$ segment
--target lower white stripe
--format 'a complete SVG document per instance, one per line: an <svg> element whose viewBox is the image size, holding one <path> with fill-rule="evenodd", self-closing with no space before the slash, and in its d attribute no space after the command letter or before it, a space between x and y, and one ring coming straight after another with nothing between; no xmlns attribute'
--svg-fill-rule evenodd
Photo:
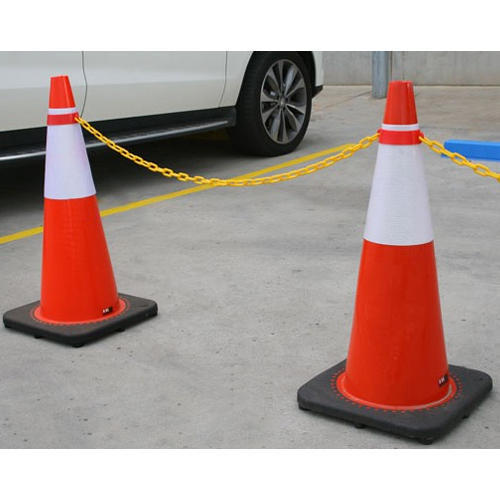
<svg viewBox="0 0 500 500"><path fill-rule="evenodd" d="M45 187L44 192L45 198L56 199L67 199L87 197L96 193L93 181L80 125L76 124L67 125L47 126L47 136L45 170Z"/></svg>
<svg viewBox="0 0 500 500"><path fill-rule="evenodd" d="M402 246L423 244L433 240L433 233L426 181L421 153L421 148L417 145L396 146L383 144L379 144L377 158L373 180L367 217L364 238L369 241L382 244Z"/></svg>

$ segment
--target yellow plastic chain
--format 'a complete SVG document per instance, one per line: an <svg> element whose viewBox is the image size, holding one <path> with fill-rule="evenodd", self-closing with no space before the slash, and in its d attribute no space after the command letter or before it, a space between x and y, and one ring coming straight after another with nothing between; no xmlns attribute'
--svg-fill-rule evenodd
<svg viewBox="0 0 500 500"><path fill-rule="evenodd" d="M169 178L174 178L182 182L191 182L202 185L242 187L283 182L305 175L311 174L317 171L331 166L341 160L350 158L357 150L369 148L379 137L379 133L361 139L357 144L349 145L337 154L295 170L270 176L244 179L234 179L208 178L201 176L192 176L183 172L177 172L167 167L161 167L157 164L132 153L105 136L84 119L78 116L74 119L86 130L103 143L122 156L145 168ZM500 174L491 170L485 165L481 163L473 163L461 154L447 150L440 142L421 136L420 140L434 152L440 155L444 155L460 166L467 166L480 176L493 178L500 182Z"/></svg>
<svg viewBox="0 0 500 500"><path fill-rule="evenodd" d="M206 178L202 176L192 176L183 172L177 172L167 167L161 167L153 162L145 160L141 157L132 153L105 136L82 118L78 116L74 118L81 126L100 141L119 154L135 163L148 169L153 172L157 172L166 177L173 178L183 182L192 182L196 184L218 186L227 186L238 187L277 183L293 179L304 175L311 174L317 171L331 166L341 160L349 158L356 152L361 149L365 149L372 145L379 137L378 133L361 139L357 144L350 145L343 149L340 153L304 167L287 172L264 177L241 179L234 179Z"/></svg>
<svg viewBox="0 0 500 500"><path fill-rule="evenodd" d="M431 140L421 136L420 140L430 148L431 150L440 155L444 155L451 159L456 164L460 166L465 166L472 169L477 174L484 177L490 177L495 179L500 183L500 173L497 173L491 170L485 165L481 163L473 163L461 154L447 150L443 145L443 144L437 141Z"/></svg>

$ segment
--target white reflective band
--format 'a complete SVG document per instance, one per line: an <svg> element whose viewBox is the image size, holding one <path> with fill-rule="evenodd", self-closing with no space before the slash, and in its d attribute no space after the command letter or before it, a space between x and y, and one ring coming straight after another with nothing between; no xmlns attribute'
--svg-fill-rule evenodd
<svg viewBox="0 0 500 500"><path fill-rule="evenodd" d="M398 146L379 144L378 151L367 216L364 238L369 241L382 244L399 246L424 244L433 240L433 233L429 203L421 150L418 145L406 145Z"/></svg>
<svg viewBox="0 0 500 500"><path fill-rule="evenodd" d="M406 125L386 124L382 123L381 128L385 130L394 131L410 131L419 130L419 123Z"/></svg>
<svg viewBox="0 0 500 500"><path fill-rule="evenodd" d="M72 113L77 112L77 108L76 107L72 107L70 108L49 108L48 110L48 114L51 115L57 115L68 114Z"/></svg>
<svg viewBox="0 0 500 500"><path fill-rule="evenodd" d="M70 199L87 197L96 194L81 128L78 124L47 126L47 136L45 170L45 187L44 192L45 198L54 199Z"/></svg>

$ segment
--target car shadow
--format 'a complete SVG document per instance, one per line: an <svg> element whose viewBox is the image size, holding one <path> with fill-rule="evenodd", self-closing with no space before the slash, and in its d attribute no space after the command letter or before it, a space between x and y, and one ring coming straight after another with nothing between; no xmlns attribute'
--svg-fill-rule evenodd
<svg viewBox="0 0 500 500"><path fill-rule="evenodd" d="M200 135L134 144L128 147L130 151L158 164L195 175L203 175L212 176L214 166L231 168L235 161L241 161L244 157L234 150L224 132L200 134ZM0 165L0 235L26 228L23 219L32 224L42 224L43 211L44 157L12 161ZM135 164L112 151L105 148L99 148L88 152L90 162L99 200L102 208L120 200L128 201L178 189L180 183L174 179L169 179Z"/></svg>

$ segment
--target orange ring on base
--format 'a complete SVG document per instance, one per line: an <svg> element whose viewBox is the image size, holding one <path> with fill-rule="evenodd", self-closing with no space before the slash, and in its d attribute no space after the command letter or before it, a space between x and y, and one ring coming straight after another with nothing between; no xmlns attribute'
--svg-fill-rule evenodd
<svg viewBox="0 0 500 500"><path fill-rule="evenodd" d="M41 313L41 309L40 305L34 309L33 313L32 313L35 318L40 321L43 322L56 325L72 325L79 324L94 323L107 320L111 318L115 317L121 314L126 310L127 306L126 302L121 298L119 298L119 305L116 311L114 311L110 314L105 315L100 318L83 321L57 321L44 317Z"/></svg>
<svg viewBox="0 0 500 500"><path fill-rule="evenodd" d="M442 405L450 400L455 396L457 389L456 383L450 375L449 379L449 390L447 395L436 401L427 404L419 405L402 406L400 405L387 405L370 402L355 396L348 392L345 388L345 371L337 377L336 386L341 394L350 400L365 406L381 409L403 411L409 411L429 408Z"/></svg>

